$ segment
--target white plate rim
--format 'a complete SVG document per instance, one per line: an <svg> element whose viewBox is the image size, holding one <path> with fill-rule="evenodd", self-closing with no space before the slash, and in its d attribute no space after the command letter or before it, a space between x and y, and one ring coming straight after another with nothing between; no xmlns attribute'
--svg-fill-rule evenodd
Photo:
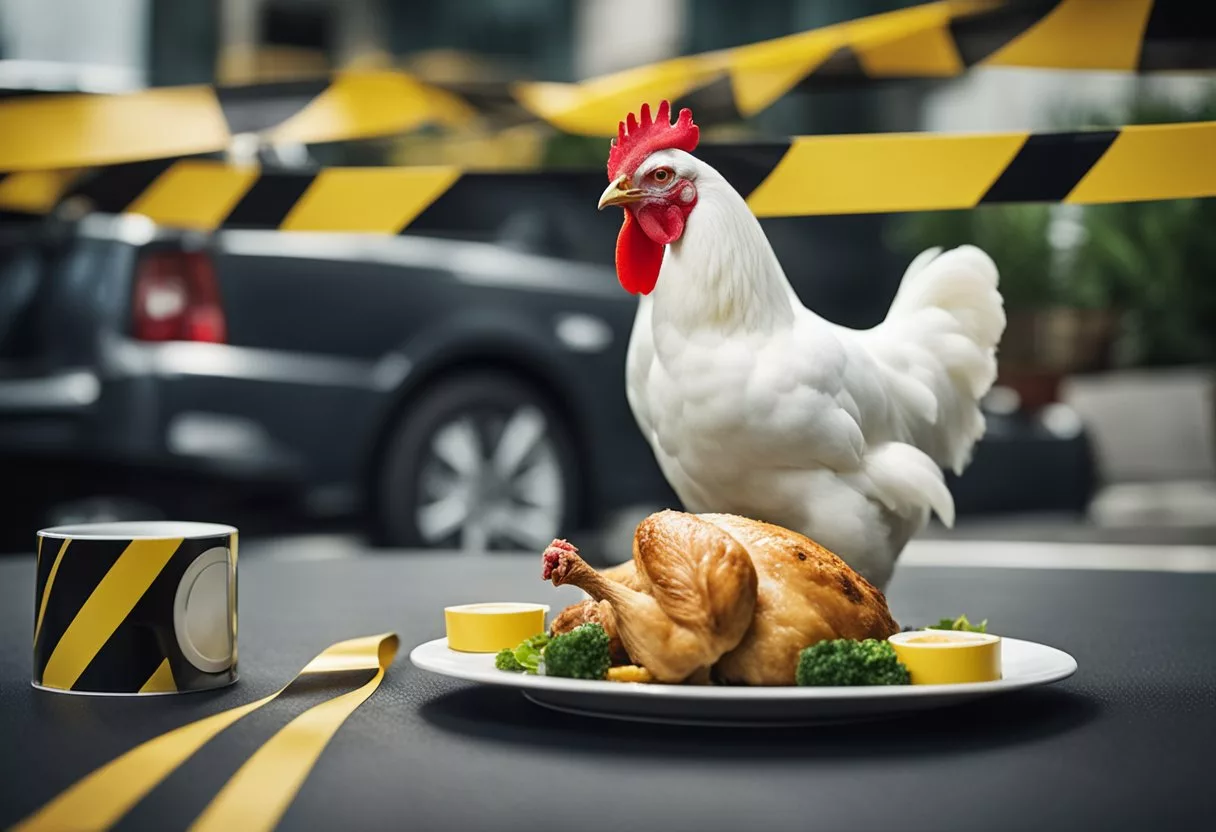
<svg viewBox="0 0 1216 832"><path fill-rule="evenodd" d="M410 651L409 660L415 667L435 674L477 683L512 688L523 691L534 690L630 697L658 697L674 699L752 701L829 701L946 696L954 697L1005 692L1054 683L1071 677L1078 668L1075 658L1063 650L1035 642L1001 636L1002 642L1044 653L1056 662L1050 669L988 682L951 684L848 687L809 687L787 686L757 687L733 686L697 686L625 683L560 678L511 673L493 669L443 667L431 660L430 654L439 649L450 652L446 638L435 639L418 645ZM459 654L471 656L487 654Z"/></svg>

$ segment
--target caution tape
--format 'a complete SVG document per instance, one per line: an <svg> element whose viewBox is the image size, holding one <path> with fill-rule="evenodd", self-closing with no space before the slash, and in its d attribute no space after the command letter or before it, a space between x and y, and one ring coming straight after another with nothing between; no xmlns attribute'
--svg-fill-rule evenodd
<svg viewBox="0 0 1216 832"><path fill-rule="evenodd" d="M428 124L460 125L475 117L475 111L456 96L405 73L390 71L351 71L317 82L285 83L271 86L218 88L198 86L153 89L129 94L102 96L78 94L21 97L0 102L0 170L23 171L116 164L128 161L220 152L230 148L236 134L257 133L269 143L317 143L400 134Z"/></svg>
<svg viewBox="0 0 1216 832"><path fill-rule="evenodd" d="M397 70L346 71L315 81L218 88L204 86L154 89L133 94L29 96L0 102L0 172L83 167L218 152L229 149L236 134L258 134L264 141L312 144L389 136L431 124L460 127L481 119L500 125L535 118L574 135L614 136L619 118L643 101L670 100L695 111L702 126L757 114L794 89L843 82L904 78L950 78L976 66L1125 71L1216 69L1216 18L1205 5L1191 0L941 0L737 48L676 58L574 84L534 82L483 84L434 83Z"/></svg>
<svg viewBox="0 0 1216 832"><path fill-rule="evenodd" d="M149 740L87 775L14 827L12 832L40 832L54 830L106 830L118 822L151 791L227 727L278 698L323 688L355 688L306 710L269 740L233 775L191 827L199 832L222 829L272 830L301 787L328 742L350 714L376 690L397 653L398 637L391 633L337 642L312 659L288 685L267 697L193 722Z"/></svg>
<svg viewBox="0 0 1216 832"><path fill-rule="evenodd" d="M796 139L770 174L747 196L750 207L760 217L897 212L971 208L984 204L1017 202L1110 203L1216 196L1216 122L1131 126L1117 130L1035 135L1021 133L981 135L902 134Z"/></svg>
<svg viewBox="0 0 1216 832"><path fill-rule="evenodd" d="M554 84L521 84L514 90L517 100L538 117L570 133L594 136L614 136L621 113L631 112L642 101L671 100L676 107L690 107L702 125L754 116L794 89L850 82L896 79L955 77L974 67L1004 67L1141 72L1216 68L1216 15L1187 0L1026 0L1008 3L985 0L945 0L864 18L733 49L673 59L572 85Z"/></svg>
<svg viewBox="0 0 1216 832"><path fill-rule="evenodd" d="M721 172L747 200L757 217L777 217L963 209L994 203L1027 202L1108 203L1216 196L1216 121L1064 133L930 134L925 133L803 137L767 145L705 145L696 154ZM437 213L458 217L468 213L446 202L466 198L482 184L499 188L531 178L569 180L588 193L588 212L603 186L603 170L576 172L500 173L468 172L456 167L331 168L307 173L266 171L208 160L191 159L137 163L107 168L68 183L58 198L84 200L86 209L109 214L138 213L163 226L202 231L233 228L293 231L395 234ZM510 212L517 206L508 199L480 200L477 213ZM12 180L36 174L11 174L0 182L1 195ZM37 207L44 212L56 203L44 199Z"/></svg>

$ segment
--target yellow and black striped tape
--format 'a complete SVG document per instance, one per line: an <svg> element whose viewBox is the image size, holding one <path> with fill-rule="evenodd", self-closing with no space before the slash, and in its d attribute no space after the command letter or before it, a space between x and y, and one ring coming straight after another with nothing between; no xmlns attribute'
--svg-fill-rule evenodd
<svg viewBox="0 0 1216 832"><path fill-rule="evenodd" d="M480 117L498 125L536 119L577 135L612 136L621 116L643 101L667 99L692 109L703 126L755 115L795 88L829 83L915 77L953 78L974 66L1137 71L1216 69L1216 19L1207 3L1185 0L940 0L930 3L732 49L672 59L575 84L526 82L490 84L433 83L394 69L346 71L320 80L222 88L201 87L162 88L126 95L27 96L0 102L0 171L28 171L91 166L225 151L237 133L257 133L268 142L320 143L397 135L427 124L464 125Z"/></svg>
<svg viewBox="0 0 1216 832"><path fill-rule="evenodd" d="M258 832L274 829L315 765L330 739L347 719L376 690L395 657L399 641L396 634L390 633L338 642L313 658L287 686L261 699L200 719L147 741L90 773L13 827L13 832L51 832L55 830L106 830L114 826L162 782L231 725L274 701L317 692L345 691L305 710L262 745L233 775L189 828L195 832L219 832L236 829Z"/></svg>
<svg viewBox="0 0 1216 832"><path fill-rule="evenodd" d="M208 86L160 88L128 94L102 96L82 94L23 96L0 102L0 170L25 171L114 164L130 161L226 151L237 133L258 133L269 143L317 143L400 134L428 124L460 125L474 118L476 112L458 96L399 71L361 70L339 73L327 79L245 87L216 88Z"/></svg>
<svg viewBox="0 0 1216 832"><path fill-rule="evenodd" d="M204 690L230 684L236 680L236 530L185 538L120 538L61 534L52 529L40 532L36 576L33 682L43 688L75 692L141 694Z"/></svg>
<svg viewBox="0 0 1216 832"><path fill-rule="evenodd" d="M1216 68L1216 18L1207 5L1181 0L942 0L728 50L673 59L572 85L550 84L516 85L514 95L532 114L570 133L595 136L614 136L621 113L633 111L639 101L669 99L678 107L690 107L702 125L754 116L794 89L872 80L955 77L976 66L1121 71L1203 70Z"/></svg>
<svg viewBox="0 0 1216 832"><path fill-rule="evenodd" d="M758 217L777 217L957 209L1004 202L1062 202L1081 204L1159 200L1216 196L1216 122L1124 127L1119 130L1037 134L893 134L803 137L769 145L705 145L696 154L717 168L743 194ZM603 170L580 172L501 173L467 172L455 167L329 168L307 173L261 171L207 160L139 162L107 168L66 183L58 198L86 199L89 209L105 213L138 213L164 226L206 231L227 228L391 234L422 225L437 214L459 215L458 205L481 187L522 188L529 179L569 179L595 199L603 185ZM479 201L480 213L513 210L509 198ZM11 174L0 182L0 196L13 179L36 174ZM56 199L39 203L37 213L51 209Z"/></svg>

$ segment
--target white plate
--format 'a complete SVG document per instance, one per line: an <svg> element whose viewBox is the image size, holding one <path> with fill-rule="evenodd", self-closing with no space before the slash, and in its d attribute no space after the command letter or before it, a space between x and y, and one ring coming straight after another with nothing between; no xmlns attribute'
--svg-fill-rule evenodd
<svg viewBox="0 0 1216 832"><path fill-rule="evenodd" d="M600 717L652 722L725 725L790 725L877 718L910 711L942 707L997 694L1060 681L1072 675L1078 667L1074 658L1061 650L1032 642L1002 637L1002 680L991 682L945 685L850 687L728 687L637 684L577 680L503 672L494 667L494 655L461 653L449 649L445 638L418 645L410 654L410 662L423 670L468 681L518 689L532 702L556 710Z"/></svg>

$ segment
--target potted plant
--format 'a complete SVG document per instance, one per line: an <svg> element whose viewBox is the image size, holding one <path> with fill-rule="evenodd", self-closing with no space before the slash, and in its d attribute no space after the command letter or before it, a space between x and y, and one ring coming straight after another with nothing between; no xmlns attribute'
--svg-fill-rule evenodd
<svg viewBox="0 0 1216 832"><path fill-rule="evenodd" d="M1078 301L1097 308L1126 309L1116 363L1123 366L1210 365L1216 363L1216 235L1216 199L1192 199L1086 206L1080 217L1082 232L1068 271L1070 291ZM1216 85L1209 85L1205 95L1187 105L1143 95L1134 99L1125 114L1092 114L1083 120L1084 126L1109 126L1122 120L1130 124L1216 120Z"/></svg>

